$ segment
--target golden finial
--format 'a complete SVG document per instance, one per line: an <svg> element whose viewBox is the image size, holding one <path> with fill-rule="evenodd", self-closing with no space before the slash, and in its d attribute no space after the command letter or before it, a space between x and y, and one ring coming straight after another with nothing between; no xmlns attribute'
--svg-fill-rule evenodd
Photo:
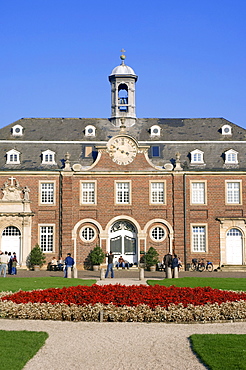
<svg viewBox="0 0 246 370"><path fill-rule="evenodd" d="M121 53L120 58L122 60L122 64L124 64L124 61L126 57L126 56L123 54L127 51L122 48L121 51L122 55Z"/></svg>

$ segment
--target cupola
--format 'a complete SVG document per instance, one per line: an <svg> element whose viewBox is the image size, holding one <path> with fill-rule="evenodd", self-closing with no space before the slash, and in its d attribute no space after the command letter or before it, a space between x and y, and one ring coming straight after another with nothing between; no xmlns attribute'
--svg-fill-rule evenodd
<svg viewBox="0 0 246 370"><path fill-rule="evenodd" d="M125 60L126 56L124 54L125 50L121 49L122 55L120 56L121 64L113 69L109 77L109 80L111 84L111 120L114 125L119 127L121 124L120 118L125 117L125 126L129 127L135 124L136 118L135 95L135 83L138 78L133 69L125 64Z"/></svg>

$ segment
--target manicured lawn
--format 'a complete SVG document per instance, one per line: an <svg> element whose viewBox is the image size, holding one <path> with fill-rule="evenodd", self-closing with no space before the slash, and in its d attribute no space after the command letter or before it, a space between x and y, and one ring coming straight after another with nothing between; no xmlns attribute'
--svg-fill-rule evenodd
<svg viewBox="0 0 246 370"><path fill-rule="evenodd" d="M151 280L147 280L148 285L154 285L156 284L165 286L169 286L173 285L177 287L202 287L209 286L212 288L226 290L239 290L246 291L246 278L219 278L187 277L175 279Z"/></svg>
<svg viewBox="0 0 246 370"><path fill-rule="evenodd" d="M28 361L33 357L44 344L47 338L48 338L48 334L44 332L18 331L8 331L0 330L0 334L1 338L0 343L0 350L1 368L4 369L18 370L23 368Z"/></svg>
<svg viewBox="0 0 246 370"><path fill-rule="evenodd" d="M96 280L92 279L85 280L81 279L65 279L62 277L35 277L21 278L17 277L11 278L5 277L7 278L0 278L0 291L10 291L14 292L20 290L26 291L31 290L38 289L55 288L59 288L72 286L83 285L90 286L96 282Z"/></svg>
<svg viewBox="0 0 246 370"><path fill-rule="evenodd" d="M206 334L202 335L198 334L193 334L190 338L192 348L195 353L208 368L212 370L221 370L246 369L246 335L228 334Z"/></svg>

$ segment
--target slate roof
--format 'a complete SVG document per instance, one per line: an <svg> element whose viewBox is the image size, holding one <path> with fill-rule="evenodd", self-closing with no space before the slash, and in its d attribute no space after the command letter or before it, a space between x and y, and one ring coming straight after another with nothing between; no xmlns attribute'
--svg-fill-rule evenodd
<svg viewBox="0 0 246 370"><path fill-rule="evenodd" d="M112 124L109 119L91 118L23 118L1 129L0 130L0 170L59 170L64 166L64 153L69 152L71 156L71 165L78 163L87 166L93 163L96 153L90 158L85 158L84 154L86 145L94 145L104 144L113 136L119 134L120 129ZM126 133L132 136L142 144L160 146L161 158L151 158L154 164L162 167L166 163L174 162L176 151L181 153L181 162L186 170L236 170L246 170L246 130L222 118L174 119L138 118L135 125L126 129ZM230 149L238 151L239 164L231 167L225 166L224 161L224 152ZM205 166L191 166L190 161L190 151L198 149L204 152ZM17 149L21 154L21 165L6 165L6 152L12 149ZM56 165L41 165L41 153L48 149L56 152ZM23 128L23 136L13 136L11 128L19 123ZM161 135L156 137L150 137L150 128L154 125L159 125L161 129ZM96 129L96 135L92 137L85 136L85 129L86 125L93 125ZM232 135L221 135L221 127L226 124L232 126Z"/></svg>

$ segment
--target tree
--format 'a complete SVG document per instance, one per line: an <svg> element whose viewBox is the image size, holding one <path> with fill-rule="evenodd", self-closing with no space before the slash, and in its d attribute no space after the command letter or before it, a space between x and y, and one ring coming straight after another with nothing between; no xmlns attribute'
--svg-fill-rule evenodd
<svg viewBox="0 0 246 370"><path fill-rule="evenodd" d="M104 261L105 255L103 251L100 247L96 245L93 250L92 249L89 255L89 258L92 265L99 265Z"/></svg>
<svg viewBox="0 0 246 370"><path fill-rule="evenodd" d="M151 266L155 266L159 261L158 255L159 257L159 255L155 248L152 247L151 246L145 255L144 257L146 267L149 269Z"/></svg>
<svg viewBox="0 0 246 370"><path fill-rule="evenodd" d="M29 268L33 268L35 265L38 266L42 267L46 260L44 253L43 253L38 244L36 244L34 248L31 251L29 255L27 263L29 267Z"/></svg>

